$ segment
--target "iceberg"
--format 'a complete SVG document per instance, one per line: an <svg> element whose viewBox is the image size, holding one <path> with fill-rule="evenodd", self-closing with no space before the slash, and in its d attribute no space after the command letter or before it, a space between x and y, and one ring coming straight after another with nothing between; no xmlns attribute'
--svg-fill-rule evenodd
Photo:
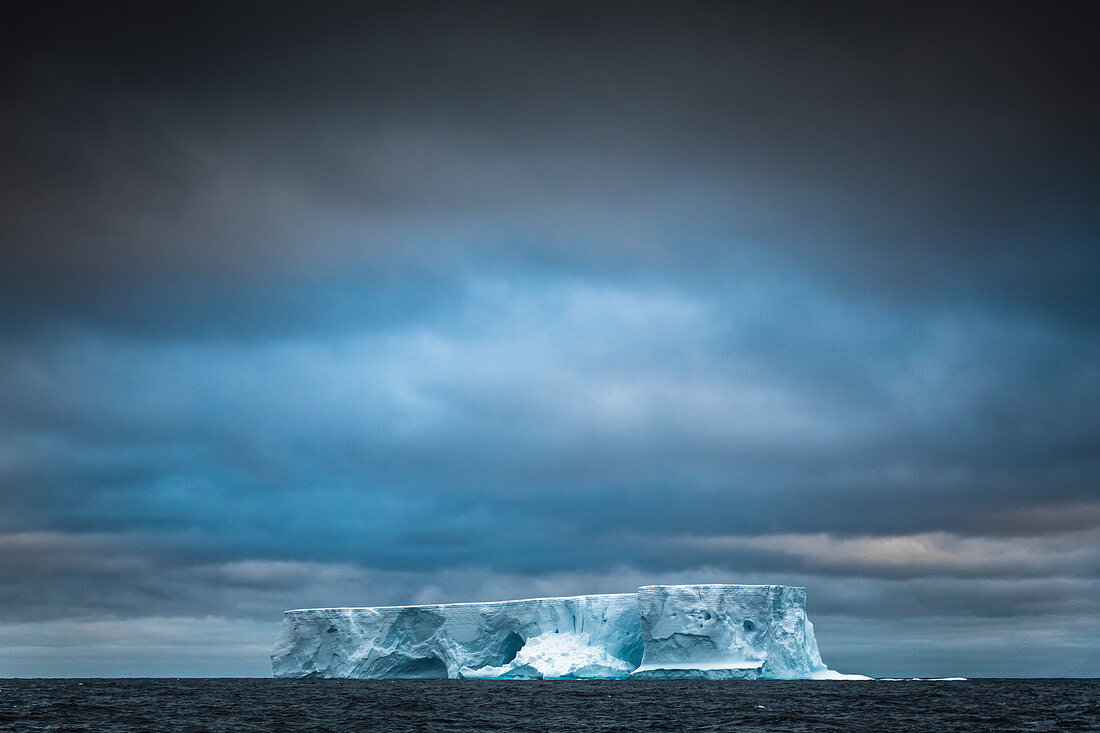
<svg viewBox="0 0 1100 733"><path fill-rule="evenodd" d="M602 679L868 679L857 675L842 675L825 667L807 614L804 588L773 585L709 585L647 585L632 593L486 602L380 607L287 610L271 658L275 678L351 678Z"/></svg>

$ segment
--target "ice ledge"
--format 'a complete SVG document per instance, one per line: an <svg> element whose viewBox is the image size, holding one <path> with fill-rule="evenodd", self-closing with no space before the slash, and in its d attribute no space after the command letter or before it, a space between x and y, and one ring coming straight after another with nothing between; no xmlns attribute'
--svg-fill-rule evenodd
<svg viewBox="0 0 1100 733"><path fill-rule="evenodd" d="M371 678L432 677L495 679L602 679L630 677L648 679L853 679L861 676L837 674L823 665L806 611L804 587L716 584L710 585L642 586L636 593L542 598L505 601L377 607L303 609L287 611L271 657L275 677L338 677Z"/></svg>
<svg viewBox="0 0 1100 733"><path fill-rule="evenodd" d="M557 597L543 597L476 602L462 602L427 604L420 604L413 606L340 607L293 609L284 611L284 614L311 614L344 613L358 611L376 611L399 610L413 608L433 610L438 609L442 610L467 608L510 607L519 605L540 604L547 602L576 601L584 601L588 599L604 598L609 599L622 598L633 599L635 594L598 594L592 595Z"/></svg>

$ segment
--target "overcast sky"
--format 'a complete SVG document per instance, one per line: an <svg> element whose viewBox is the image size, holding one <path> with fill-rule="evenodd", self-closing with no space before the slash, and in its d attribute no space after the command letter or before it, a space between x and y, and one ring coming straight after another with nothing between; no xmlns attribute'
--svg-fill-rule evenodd
<svg viewBox="0 0 1100 733"><path fill-rule="evenodd" d="M843 671L876 675L1092 676L1100 674L1100 130L1093 25L1054 5L1014 14L1002 8L882 4L394 4L391 8L192 2L45 8L5 25L0 51L0 676L270 675L268 656L284 609L620 592L659 581L804 584L825 662Z"/></svg>

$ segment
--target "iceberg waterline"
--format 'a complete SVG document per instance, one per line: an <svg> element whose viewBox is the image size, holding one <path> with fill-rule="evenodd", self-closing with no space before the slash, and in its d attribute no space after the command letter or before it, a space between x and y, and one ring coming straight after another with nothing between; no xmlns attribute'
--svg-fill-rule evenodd
<svg viewBox="0 0 1100 733"><path fill-rule="evenodd" d="M358 608L303 609L287 611L271 657L274 677L549 679L866 679L856 675L841 675L824 666L806 610L806 589L787 585L645 585L632 594L611 594L489 602Z"/></svg>

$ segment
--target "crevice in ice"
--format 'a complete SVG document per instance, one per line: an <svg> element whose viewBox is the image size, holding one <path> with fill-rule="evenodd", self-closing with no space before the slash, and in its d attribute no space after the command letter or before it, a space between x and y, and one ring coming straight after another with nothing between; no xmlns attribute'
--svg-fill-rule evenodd
<svg viewBox="0 0 1100 733"><path fill-rule="evenodd" d="M516 657L527 641L517 633L513 631L508 634L502 642L499 660L494 666L501 666L510 664Z"/></svg>

